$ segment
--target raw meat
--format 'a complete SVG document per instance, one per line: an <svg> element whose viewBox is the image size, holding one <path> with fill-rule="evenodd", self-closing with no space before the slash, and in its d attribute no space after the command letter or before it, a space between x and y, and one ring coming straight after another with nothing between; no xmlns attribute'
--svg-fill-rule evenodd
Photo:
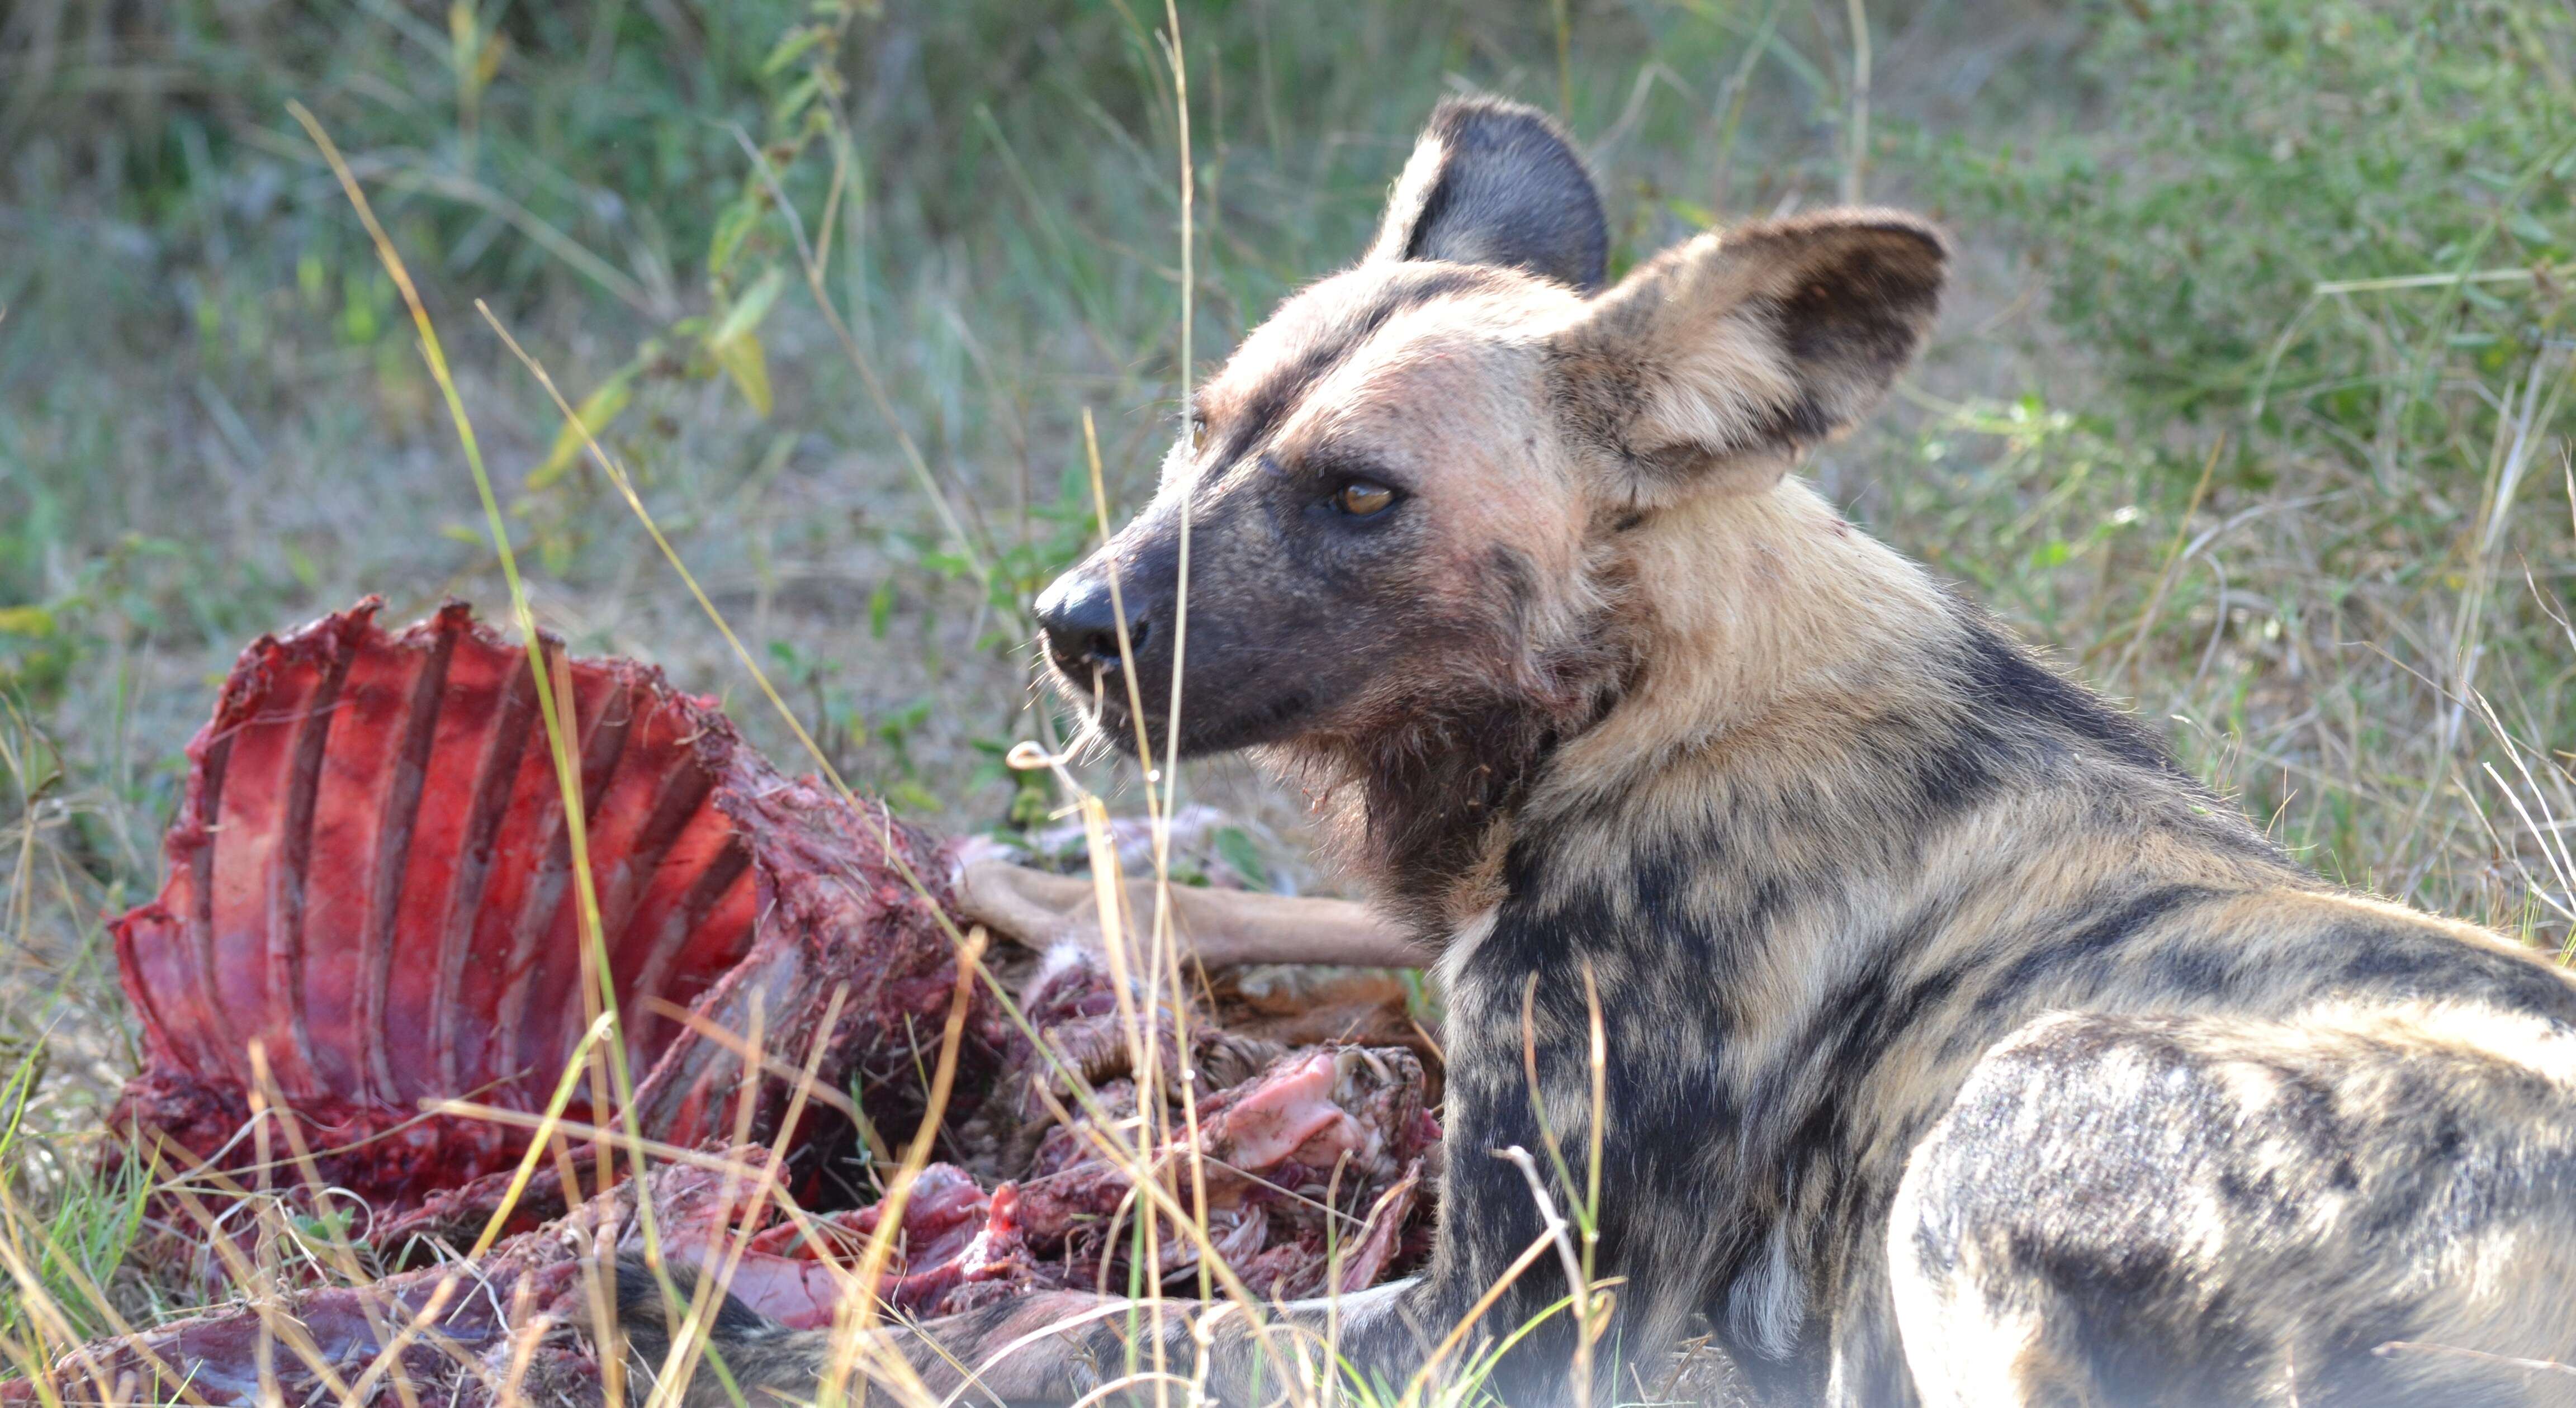
<svg viewBox="0 0 2576 1408"><path fill-rule="evenodd" d="M377 627L375 600L247 649L197 740L162 895L115 924L123 983L142 1024L148 1068L128 1086L110 1123L142 1151L166 1141L174 1163L255 1166L253 1042L322 1182L360 1195L386 1220L515 1164L528 1136L517 1124L421 1111L422 1102L461 1097L522 1114L543 1110L592 1017L567 819L528 658L455 604L397 634ZM791 1072L819 1040L821 1089L858 1087L878 1129L900 1136L920 1117L917 1066L934 1058L955 982L955 944L943 922L948 868L937 845L876 807L857 808L768 766L709 702L671 689L658 671L628 660L567 660L548 646L557 679L567 679L589 859L642 1130L681 1147L735 1134L746 1064L735 1037L759 1031L765 1050ZM980 1089L1006 1035L987 991L971 984L964 1091ZM745 1135L767 1139L788 1102L788 1080L759 1081ZM266 1181L290 1186L289 1140L270 1132ZM601 1123L584 1081L568 1117ZM449 1221L473 1212L451 1193L440 1206ZM817 1030L839 994L834 1030Z"/></svg>

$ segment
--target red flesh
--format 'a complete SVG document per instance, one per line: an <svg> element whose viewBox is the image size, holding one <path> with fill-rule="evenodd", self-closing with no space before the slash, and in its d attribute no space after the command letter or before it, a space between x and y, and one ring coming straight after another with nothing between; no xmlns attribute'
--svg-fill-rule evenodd
<svg viewBox="0 0 2576 1408"><path fill-rule="evenodd" d="M361 1194L388 1218L516 1163L526 1136L512 1125L420 1112L423 1102L454 1096L525 1113L542 1110L587 1024L578 904L563 800L525 651L484 628L458 603L397 634L376 626L372 601L246 650L189 755L195 766L167 846L170 878L160 898L115 925L121 974L144 1029L147 1070L129 1085L111 1124L230 1168L253 1162L245 1127L256 1043L326 1182ZM592 875L644 1131L681 1146L732 1134L746 1094L753 1136L770 1133L788 1093L775 1079L745 1093L740 1056L656 1010L691 1007L707 1029L746 1034L758 1008L767 1052L793 1067L822 1039L821 1083L837 1088L855 1071L880 1082L909 1068L915 1032L935 1042L954 983L953 947L939 923L947 870L933 845L911 829L782 776L741 743L724 715L631 660L564 661ZM975 989L970 1063L993 1059L996 1018ZM818 1032L834 991L846 991L837 1029ZM600 1123L584 1082L568 1115Z"/></svg>

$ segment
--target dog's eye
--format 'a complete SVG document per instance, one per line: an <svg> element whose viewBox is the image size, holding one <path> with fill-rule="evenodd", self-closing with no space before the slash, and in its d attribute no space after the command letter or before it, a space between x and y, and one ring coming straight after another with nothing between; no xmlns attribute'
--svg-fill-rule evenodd
<svg viewBox="0 0 2576 1408"><path fill-rule="evenodd" d="M1343 486L1331 499L1332 506L1345 515L1362 518L1374 516L1389 507L1397 497L1395 491L1387 486L1366 480L1355 480Z"/></svg>
<svg viewBox="0 0 2576 1408"><path fill-rule="evenodd" d="M1208 429L1206 419L1194 414L1188 420L1188 437L1190 450L1194 453L1204 451L1208 438Z"/></svg>

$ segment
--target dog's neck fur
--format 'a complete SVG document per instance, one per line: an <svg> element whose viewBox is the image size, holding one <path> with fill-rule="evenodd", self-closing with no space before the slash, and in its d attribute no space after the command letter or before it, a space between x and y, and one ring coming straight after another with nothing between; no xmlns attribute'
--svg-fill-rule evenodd
<svg viewBox="0 0 2576 1408"><path fill-rule="evenodd" d="M1742 749L1758 771L1767 749L1786 748L1811 764L1819 747L1870 715L1936 698L1953 674L1937 658L1963 650L1973 612L1941 591L1922 568L1851 526L1803 482L1791 480L1762 493L1703 497L1616 527L1598 568L1610 605L1593 639L1562 651L1538 670L1543 687L1460 691L1401 726L1364 737L1314 741L1273 755L1320 796L1337 858L1384 908L1436 943L1505 897L1504 857L1535 812L1552 818L1612 808L1683 759Z"/></svg>
<svg viewBox="0 0 2576 1408"><path fill-rule="evenodd" d="M1401 722L1268 749L1268 762L1310 791L1323 818L1322 839L1337 868L1362 883L1378 907L1434 946L1500 897L1503 858L1517 815L1563 742L1593 726L1614 706L1626 664L1595 641L1520 665L1516 688L1494 688L1490 682L1461 682L1408 701L1397 701L1381 715Z"/></svg>
<svg viewBox="0 0 2576 1408"><path fill-rule="evenodd" d="M1630 533L1620 563L1628 597L1617 628L1629 638L1626 654L1652 662L1597 724L1562 748L1530 795L1543 810L1582 806L1659 775L1684 755L1724 750L1784 731L1805 734L1937 694L1946 683L1937 659L1957 650L1967 628L1967 612L1918 565L1848 523L1803 481L1791 479L1761 493L1707 496L1656 512Z"/></svg>

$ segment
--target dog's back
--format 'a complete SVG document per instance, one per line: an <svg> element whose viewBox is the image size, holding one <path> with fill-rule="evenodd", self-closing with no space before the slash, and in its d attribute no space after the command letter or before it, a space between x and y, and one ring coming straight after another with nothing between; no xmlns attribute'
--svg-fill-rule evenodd
<svg viewBox="0 0 2576 1408"><path fill-rule="evenodd" d="M2063 1015L2038 1021L1986 1056L1911 1163L1889 1229L1894 1299L1915 1386L1927 1403L2576 1403L2576 1374L2536 1361L2576 1359L2576 1199L2576 1046L2563 1027L2473 1003L2355 1001L2272 1023L2238 1017Z"/></svg>

